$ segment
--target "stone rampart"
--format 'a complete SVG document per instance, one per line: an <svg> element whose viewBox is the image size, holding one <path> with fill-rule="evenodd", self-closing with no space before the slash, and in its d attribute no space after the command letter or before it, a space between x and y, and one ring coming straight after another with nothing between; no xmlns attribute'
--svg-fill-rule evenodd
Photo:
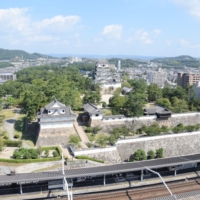
<svg viewBox="0 0 200 200"><path fill-rule="evenodd" d="M36 146L48 146L64 144L68 144L69 138L70 135L75 134L76 134L74 127L67 127L69 128L64 128L46 129L41 129L39 133L37 141Z"/></svg>
<svg viewBox="0 0 200 200"><path fill-rule="evenodd" d="M185 126L190 125L195 125L200 124L200 113L184 113L180 114L173 114L171 120L171 125L172 127L176 126L181 123Z"/></svg>
<svg viewBox="0 0 200 200"><path fill-rule="evenodd" d="M148 137L139 138L135 139L123 140L119 140L116 145L117 147L118 152L122 160L122 161L127 160L129 159L130 155L134 153L137 149L143 149L146 153L150 150L156 151L156 149L161 148L165 149L164 150L164 157L170 157L184 155L191 154L200 153L200 131L197 132L189 133L174 134L158 136Z"/></svg>
<svg viewBox="0 0 200 200"><path fill-rule="evenodd" d="M121 159L118 153L118 151L116 147L112 147L108 148L96 149L91 149L79 151L74 151L74 156L79 156L81 155L95 158L101 160L102 160L109 163L120 163L121 161Z"/></svg>
<svg viewBox="0 0 200 200"><path fill-rule="evenodd" d="M200 124L200 112L195 112L197 113L188 113L172 114L171 117L166 120L167 119L160 119L155 116L146 116L130 118L116 119L105 119L94 121L93 126L99 126L102 128L101 132L108 132L112 130L114 128L120 127L124 125L126 125L128 128L133 127L136 129L138 129L142 127L142 125L150 126L155 123L158 123L160 127L161 126L163 125L169 127L174 127L181 123L186 126L189 125L195 125Z"/></svg>

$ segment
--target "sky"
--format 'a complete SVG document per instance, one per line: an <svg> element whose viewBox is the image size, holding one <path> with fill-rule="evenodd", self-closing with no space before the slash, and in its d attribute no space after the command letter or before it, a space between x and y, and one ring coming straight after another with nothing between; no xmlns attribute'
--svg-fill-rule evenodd
<svg viewBox="0 0 200 200"><path fill-rule="evenodd" d="M196 57L200 57L200 0L27 0L7 0L0 3L0 48L7 49L17 49L24 50L30 53L59 54L92 55L129 55L152 56L169 56L188 55Z"/></svg>

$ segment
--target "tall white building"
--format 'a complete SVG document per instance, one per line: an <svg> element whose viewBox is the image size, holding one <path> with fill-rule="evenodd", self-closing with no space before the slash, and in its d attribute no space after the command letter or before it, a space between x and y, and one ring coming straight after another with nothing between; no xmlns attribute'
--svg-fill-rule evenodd
<svg viewBox="0 0 200 200"><path fill-rule="evenodd" d="M149 72L147 76L147 79L148 83L154 83L161 87L164 87L165 86L165 82L167 79L167 73L162 71L160 68L158 71Z"/></svg>

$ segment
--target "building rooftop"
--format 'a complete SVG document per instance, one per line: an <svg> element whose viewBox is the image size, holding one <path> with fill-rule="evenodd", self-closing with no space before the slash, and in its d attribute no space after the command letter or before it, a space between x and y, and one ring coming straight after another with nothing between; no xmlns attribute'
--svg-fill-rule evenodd
<svg viewBox="0 0 200 200"><path fill-rule="evenodd" d="M84 110L90 114L100 114L103 112L93 104L92 103L88 103L83 105Z"/></svg>

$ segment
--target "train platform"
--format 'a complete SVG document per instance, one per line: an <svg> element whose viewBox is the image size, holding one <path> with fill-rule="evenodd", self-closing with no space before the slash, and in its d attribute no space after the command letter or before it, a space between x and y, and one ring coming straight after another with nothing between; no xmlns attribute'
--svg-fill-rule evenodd
<svg viewBox="0 0 200 200"><path fill-rule="evenodd" d="M156 184L160 184L161 182L160 178L157 177L149 179L145 179L142 181L137 180L133 181L126 181L125 183L122 177L114 177L115 183L111 184L107 184L103 185L103 179L102 181L102 185L97 185L89 186L83 187L85 186L79 187L73 187L73 194L83 194L97 192L101 192L113 190L120 189L139 187L152 185ZM19 194L12 195L8 195L4 196L4 195L0 196L0 200L4 200L4 199L8 200L33 199L41 198L56 197L60 196L67 195L67 192L60 189L56 190L46 191L42 191L42 188L40 192L30 193L25 193L21 195ZM196 172L192 172L181 174L177 174L177 176L170 175L168 176L164 176L163 178L166 183L172 182L175 181L188 180L186 179L196 178L200 177L200 171L194 171Z"/></svg>

